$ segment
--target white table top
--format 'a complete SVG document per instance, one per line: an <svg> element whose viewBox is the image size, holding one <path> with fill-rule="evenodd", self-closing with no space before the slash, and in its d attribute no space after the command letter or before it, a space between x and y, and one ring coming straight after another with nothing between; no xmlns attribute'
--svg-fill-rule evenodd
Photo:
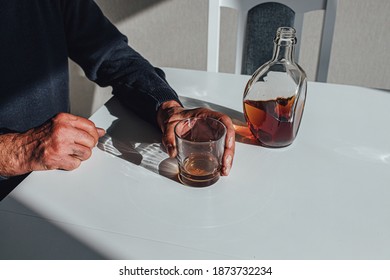
<svg viewBox="0 0 390 280"><path fill-rule="evenodd" d="M107 129L108 134L94 150L93 156L73 172L57 171L34 172L0 203L0 259L68 258L141 259L390 259L390 253L390 92L360 87L309 82L306 107L298 136L290 147L279 149L263 148L238 135L234 163L230 176L221 178L216 184L205 188L194 188L181 185L176 179L177 165L160 149L160 132L125 109L113 98L90 118L99 126ZM242 119L242 93L249 77L189 70L165 69L168 80L188 106L208 106L225 112L233 118L239 131Z"/></svg>

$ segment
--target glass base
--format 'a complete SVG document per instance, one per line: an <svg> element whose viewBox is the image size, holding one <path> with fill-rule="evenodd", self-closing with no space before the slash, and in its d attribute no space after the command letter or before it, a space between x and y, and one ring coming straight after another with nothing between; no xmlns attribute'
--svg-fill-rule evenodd
<svg viewBox="0 0 390 280"><path fill-rule="evenodd" d="M217 182L219 180L220 176L219 174L213 176L206 179L205 179L203 175L201 179L197 179L194 175L190 178L187 177L182 174L179 173L178 175L178 179L179 179L181 183L187 186L196 187L205 187L210 186Z"/></svg>

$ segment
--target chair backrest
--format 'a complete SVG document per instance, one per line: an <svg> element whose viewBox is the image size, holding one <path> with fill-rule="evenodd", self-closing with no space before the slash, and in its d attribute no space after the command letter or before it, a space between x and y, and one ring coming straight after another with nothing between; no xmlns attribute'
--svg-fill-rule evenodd
<svg viewBox="0 0 390 280"><path fill-rule="evenodd" d="M316 79L318 81L326 82L328 72L330 55L332 43L338 0L247 0L209 0L209 13L208 36L207 71L213 72L219 72L219 66L220 20L221 7L227 7L237 10L238 18L236 52L235 65L235 73L242 73L244 50L244 46L247 23L248 12L253 8L261 4L270 2L282 4L290 8L295 13L294 26L297 32L297 54L299 49L303 22L303 17L306 12L324 9L325 13L320 48Z"/></svg>

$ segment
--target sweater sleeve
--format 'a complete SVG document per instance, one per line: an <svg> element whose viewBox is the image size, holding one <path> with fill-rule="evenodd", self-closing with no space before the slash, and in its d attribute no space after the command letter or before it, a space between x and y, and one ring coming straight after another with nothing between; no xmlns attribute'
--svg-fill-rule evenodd
<svg viewBox="0 0 390 280"><path fill-rule="evenodd" d="M68 56L82 67L88 78L103 87L112 86L114 95L128 107L145 119L156 124L156 114L159 107L164 101L175 100L180 102L178 97L174 90L170 87L165 78L164 72L160 69L154 67L143 57L128 45L128 40L103 14L93 0L62 0L61 5L64 18L64 26L67 39Z"/></svg>

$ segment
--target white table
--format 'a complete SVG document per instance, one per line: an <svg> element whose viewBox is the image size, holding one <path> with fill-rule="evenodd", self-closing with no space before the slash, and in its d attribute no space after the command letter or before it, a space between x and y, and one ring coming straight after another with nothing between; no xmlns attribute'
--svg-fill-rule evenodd
<svg viewBox="0 0 390 280"><path fill-rule="evenodd" d="M193 188L180 185L175 177L176 165L174 160L169 160L160 147L159 131L124 109L113 98L91 117L97 125L107 129L108 134L94 150L93 156L78 169L71 172L60 171L34 172L0 203L0 259L92 258L115 259L390 259L390 93L383 91L352 86L316 83L309 82L308 87L308 98L298 137L291 146L281 149L266 149L238 136L234 165L230 176L221 178L215 185L205 188ZM208 105L231 115L239 127L242 116L242 93L249 77L187 70L165 69L168 80L188 106Z"/></svg>

